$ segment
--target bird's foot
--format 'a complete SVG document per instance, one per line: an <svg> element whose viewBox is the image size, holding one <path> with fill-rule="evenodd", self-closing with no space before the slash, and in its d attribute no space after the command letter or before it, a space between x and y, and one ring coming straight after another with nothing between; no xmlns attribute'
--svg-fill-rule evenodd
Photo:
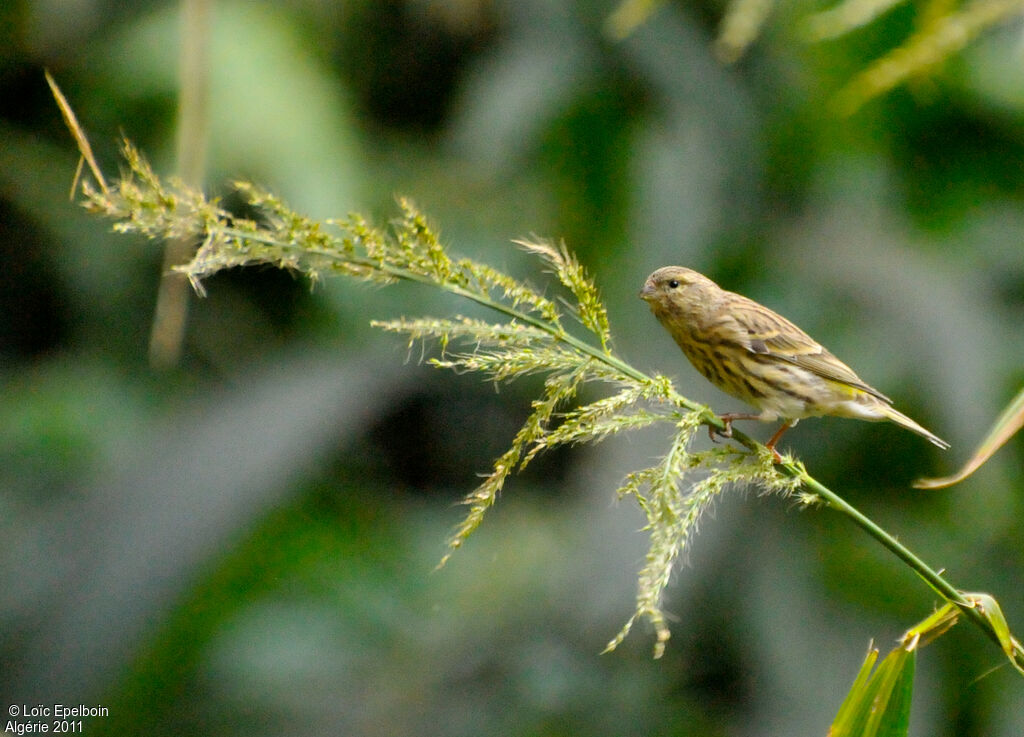
<svg viewBox="0 0 1024 737"><path fill-rule="evenodd" d="M710 424L708 426L708 432L710 440L715 443L719 442L718 438L723 438L727 439L732 437L732 421L724 418L723 416L724 429L720 429Z"/></svg>
<svg viewBox="0 0 1024 737"><path fill-rule="evenodd" d="M712 441L717 443L719 437L728 439L732 437L732 423L736 420L742 420L759 419L760 415L747 413L727 413L718 417L724 425L724 429L720 429L712 425L708 424L709 436Z"/></svg>
<svg viewBox="0 0 1024 737"><path fill-rule="evenodd" d="M777 431L767 443L765 447L771 451L773 455L773 463L778 464L782 463L782 458L775 446L784 433L791 427L796 424L796 420L792 420L784 423Z"/></svg>

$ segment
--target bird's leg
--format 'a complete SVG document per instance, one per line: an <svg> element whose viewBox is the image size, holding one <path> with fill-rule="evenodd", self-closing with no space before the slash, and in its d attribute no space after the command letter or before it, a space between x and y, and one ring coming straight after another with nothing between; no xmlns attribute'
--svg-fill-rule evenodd
<svg viewBox="0 0 1024 737"><path fill-rule="evenodd" d="M732 423L736 420L751 420L760 419L760 414L744 413L727 413L719 416L725 426L724 430L719 430L712 425L708 426L710 440L717 442L716 436L720 436L726 438L732 438Z"/></svg>
<svg viewBox="0 0 1024 737"><path fill-rule="evenodd" d="M784 433L794 425L797 423L794 421L786 421L775 433L766 444L765 447L771 450L773 454L774 463L780 463L782 459L775 446Z"/></svg>

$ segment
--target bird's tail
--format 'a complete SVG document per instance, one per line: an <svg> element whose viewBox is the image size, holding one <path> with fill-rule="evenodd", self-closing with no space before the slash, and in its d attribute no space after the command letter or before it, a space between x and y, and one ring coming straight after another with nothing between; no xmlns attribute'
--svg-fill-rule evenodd
<svg viewBox="0 0 1024 737"><path fill-rule="evenodd" d="M886 418L898 425L925 438L935 445L945 450L949 448L950 444L929 431L910 418L888 405L882 405L881 408Z"/></svg>

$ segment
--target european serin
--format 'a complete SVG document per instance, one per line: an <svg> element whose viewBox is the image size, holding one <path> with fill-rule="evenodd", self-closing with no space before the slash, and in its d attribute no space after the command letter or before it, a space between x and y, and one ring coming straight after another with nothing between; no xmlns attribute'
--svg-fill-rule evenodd
<svg viewBox="0 0 1024 737"><path fill-rule="evenodd" d="M728 430L735 419L783 420L783 424L766 445L772 450L784 432L805 417L829 415L875 421L888 420L924 437L943 450L950 445L892 407L890 399L860 379L857 374L787 319L750 299L725 290L706 277L682 266L662 267L649 276L639 294L698 371L721 390L761 410L759 414L730 413L722 416Z"/></svg>

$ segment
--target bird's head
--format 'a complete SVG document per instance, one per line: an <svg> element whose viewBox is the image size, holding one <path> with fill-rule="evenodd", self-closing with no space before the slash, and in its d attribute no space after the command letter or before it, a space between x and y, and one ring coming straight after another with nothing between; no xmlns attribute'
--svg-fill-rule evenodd
<svg viewBox="0 0 1024 737"><path fill-rule="evenodd" d="M714 282L697 272L687 268L678 266L667 266L657 270L649 276L638 295L648 303L655 316L683 315L694 311L707 303L719 288Z"/></svg>

